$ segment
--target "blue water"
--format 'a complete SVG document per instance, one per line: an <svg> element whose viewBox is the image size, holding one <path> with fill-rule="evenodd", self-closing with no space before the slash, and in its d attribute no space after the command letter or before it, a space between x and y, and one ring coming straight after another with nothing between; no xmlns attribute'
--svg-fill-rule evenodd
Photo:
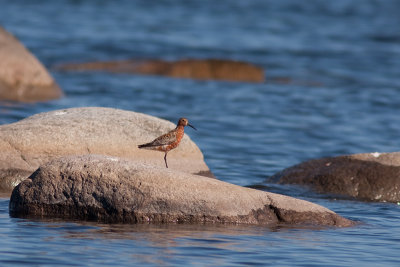
<svg viewBox="0 0 400 267"><path fill-rule="evenodd" d="M201 265L344 266L398 266L400 246L400 206L388 203L368 203L336 199L328 196L315 194L303 188L264 183L267 177L285 168L308 159L356 153L398 151L400 126L400 2L395 0L375 1L369 0L303 1L228 0L220 1L78 1L0 1L0 24L19 38L48 68L66 94L62 99L41 103L28 104L0 102L0 124L12 123L35 113L70 107L96 106L111 107L146 113L174 121L185 115L199 131L188 132L204 153L206 163L218 179L244 186L262 185L263 189L305 199L323 205L348 218L362 222L359 226L343 229L320 228L308 229L287 227L168 225L102 225L82 222L36 221L8 217L8 198L0 198L0 265L108 265L131 266L135 264L162 265ZM267 81L262 84L199 81L152 76L55 71L54 66L68 62L138 58L182 59L180 58L219 58L249 61L264 68Z"/></svg>

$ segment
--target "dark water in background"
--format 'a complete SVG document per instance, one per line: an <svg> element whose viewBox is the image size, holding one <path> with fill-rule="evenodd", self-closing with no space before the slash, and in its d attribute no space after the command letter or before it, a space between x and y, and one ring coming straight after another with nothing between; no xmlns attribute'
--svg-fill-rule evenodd
<svg viewBox="0 0 400 267"><path fill-rule="evenodd" d="M151 76L97 73L51 72L66 94L65 98L44 103L28 104L0 102L0 124L11 123L36 113L69 107L92 106L112 107L146 113L173 121L185 115L200 131L188 133L202 150L207 164L219 179L241 185L262 184L265 178L284 168L308 159L354 153L399 151L400 115L400 1L354 1L256 1L156 1L60 1L0 1L0 24L15 35L50 69L58 64L72 61L107 60L134 58L160 58L168 60L186 58L221 58L248 61L265 68L267 82L263 84L194 81ZM114 226L90 224L81 222L37 221L9 218L7 198L0 199L0 265L127 265L147 263L153 265L208 265L367 266L398 266L400 246L400 206L386 203L366 203L333 199L314 194L302 188L264 184L268 190L309 200L327 207L344 216L362 222L360 226L348 229L303 229L232 226ZM279 82L282 77L290 82Z"/></svg>

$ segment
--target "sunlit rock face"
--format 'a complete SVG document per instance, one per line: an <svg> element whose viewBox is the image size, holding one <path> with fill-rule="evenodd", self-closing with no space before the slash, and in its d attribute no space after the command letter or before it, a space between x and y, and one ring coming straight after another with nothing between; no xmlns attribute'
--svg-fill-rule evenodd
<svg viewBox="0 0 400 267"><path fill-rule="evenodd" d="M14 123L0 126L0 190L9 192L20 182L25 179L42 164L55 158L70 155L79 155L96 154L123 157L132 160L165 168L163 152L138 149L138 145L151 141L155 138L175 128L177 124L145 114L117 109L107 108L89 107L91 108L76 108L52 111L35 115ZM204 161L202 152L186 133L180 144L176 149L169 152L168 157L169 168L194 174L200 174L208 176L213 176Z"/></svg>
<svg viewBox="0 0 400 267"><path fill-rule="evenodd" d="M54 80L42 64L13 36L0 26L0 100L24 101L25 102L42 101L54 99L61 97L63 93Z"/></svg>

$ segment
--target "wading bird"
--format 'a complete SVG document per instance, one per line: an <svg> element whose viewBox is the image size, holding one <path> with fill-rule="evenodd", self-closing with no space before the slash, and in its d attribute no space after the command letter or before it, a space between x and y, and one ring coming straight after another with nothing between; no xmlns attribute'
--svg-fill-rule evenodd
<svg viewBox="0 0 400 267"><path fill-rule="evenodd" d="M188 126L196 130L197 130L195 127L190 124L189 125L188 119L184 118L180 118L175 129L163 135L162 135L155 139L151 142L137 146L140 148L152 150L156 150L165 152L164 160L166 165L166 168L168 168L167 159L167 153L171 150L177 147L180 143L180 142L184 135L184 126Z"/></svg>

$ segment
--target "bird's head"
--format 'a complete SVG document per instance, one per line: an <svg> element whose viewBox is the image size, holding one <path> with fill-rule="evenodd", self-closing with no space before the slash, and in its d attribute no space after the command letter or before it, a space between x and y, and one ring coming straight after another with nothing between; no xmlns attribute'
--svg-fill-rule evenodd
<svg viewBox="0 0 400 267"><path fill-rule="evenodd" d="M178 122L178 126L188 126L196 130L197 130L193 125L189 124L188 119L184 118L180 118Z"/></svg>

